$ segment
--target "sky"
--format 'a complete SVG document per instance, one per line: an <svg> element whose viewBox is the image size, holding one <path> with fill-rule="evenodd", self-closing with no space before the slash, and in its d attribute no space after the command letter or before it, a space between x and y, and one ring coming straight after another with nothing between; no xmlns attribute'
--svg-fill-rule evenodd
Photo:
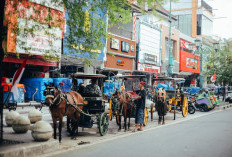
<svg viewBox="0 0 232 157"><path fill-rule="evenodd" d="M213 34L223 38L232 38L232 0L204 0L211 6L216 10L213 10L214 17ZM219 18L221 17L227 17L225 18ZM217 19L218 18L220 19Z"/></svg>

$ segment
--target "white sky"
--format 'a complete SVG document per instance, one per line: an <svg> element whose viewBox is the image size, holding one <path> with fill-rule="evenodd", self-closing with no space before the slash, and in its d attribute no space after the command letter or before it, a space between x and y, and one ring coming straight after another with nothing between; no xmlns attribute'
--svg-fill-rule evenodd
<svg viewBox="0 0 232 157"><path fill-rule="evenodd" d="M226 38L232 38L232 0L205 0L207 3L213 7L213 9L217 9L215 10L213 10L214 16L214 18L219 18L221 19L214 19L213 32L214 35L218 35L219 37ZM221 17L227 17L225 18L220 18Z"/></svg>

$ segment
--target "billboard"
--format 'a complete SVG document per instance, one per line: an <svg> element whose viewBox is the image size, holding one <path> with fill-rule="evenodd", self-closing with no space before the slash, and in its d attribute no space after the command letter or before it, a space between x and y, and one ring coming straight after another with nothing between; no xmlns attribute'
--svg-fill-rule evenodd
<svg viewBox="0 0 232 157"><path fill-rule="evenodd" d="M155 65L160 65L160 61L161 45L161 31L157 28L151 26L145 23L140 23L139 34L139 49L138 62L143 63Z"/></svg>
<svg viewBox="0 0 232 157"><path fill-rule="evenodd" d="M24 54L29 53L33 55L47 55L56 57L60 58L62 45L62 40L64 25L64 7L60 12L55 6L53 10L53 6L50 6L51 8L41 5L44 0L39 0L29 1L23 0L18 2L14 1L6 0L6 7L5 14L8 28L7 37L7 51L10 52ZM49 1L46 2L48 5Z"/></svg>

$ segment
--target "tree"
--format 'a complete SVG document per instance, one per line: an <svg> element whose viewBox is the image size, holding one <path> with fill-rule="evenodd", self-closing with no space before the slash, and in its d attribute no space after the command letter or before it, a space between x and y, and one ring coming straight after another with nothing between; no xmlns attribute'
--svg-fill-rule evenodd
<svg viewBox="0 0 232 157"><path fill-rule="evenodd" d="M228 44L230 42L226 42L224 46L216 52L217 51L212 50L212 54L211 55L208 59L208 61L206 65L207 69L204 75L208 77L208 80L215 72L217 76L216 83L231 84L232 82L232 72L231 74L232 68L232 46ZM208 81L210 81L209 79Z"/></svg>

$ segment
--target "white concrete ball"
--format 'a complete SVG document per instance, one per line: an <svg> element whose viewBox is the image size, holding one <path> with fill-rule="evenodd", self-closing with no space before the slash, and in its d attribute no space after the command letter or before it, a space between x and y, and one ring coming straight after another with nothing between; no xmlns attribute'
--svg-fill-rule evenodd
<svg viewBox="0 0 232 157"><path fill-rule="evenodd" d="M17 112L15 111L11 111L8 113L7 114L5 117L5 121L8 126L12 126L13 122L16 118L17 117L21 115Z"/></svg>
<svg viewBox="0 0 232 157"><path fill-rule="evenodd" d="M42 120L42 114L39 110L33 109L29 112L28 117L30 119L31 123L34 123L38 121Z"/></svg>
<svg viewBox="0 0 232 157"><path fill-rule="evenodd" d="M35 123L32 129L32 133L31 131L32 137L33 137L35 141L45 141L49 140L52 136L53 132L53 130L51 126L48 122L43 121L39 121Z"/></svg>

